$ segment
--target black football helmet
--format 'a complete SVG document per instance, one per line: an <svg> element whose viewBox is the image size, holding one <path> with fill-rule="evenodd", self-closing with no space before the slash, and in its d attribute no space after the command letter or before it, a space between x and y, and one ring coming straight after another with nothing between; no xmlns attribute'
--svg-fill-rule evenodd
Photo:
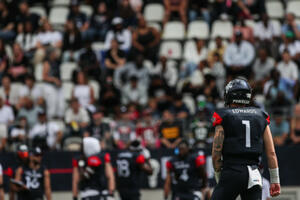
<svg viewBox="0 0 300 200"><path fill-rule="evenodd" d="M227 106L233 103L239 104L243 104L248 105L251 103L252 91L252 90L248 82L244 79L240 78L236 78L228 83L225 88L224 97L226 107Z"/></svg>

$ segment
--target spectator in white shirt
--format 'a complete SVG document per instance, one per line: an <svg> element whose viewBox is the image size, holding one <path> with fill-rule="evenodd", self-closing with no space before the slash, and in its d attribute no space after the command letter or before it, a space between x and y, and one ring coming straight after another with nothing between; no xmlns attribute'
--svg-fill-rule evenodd
<svg viewBox="0 0 300 200"><path fill-rule="evenodd" d="M20 117L17 121L16 125L11 129L10 135L12 142L16 144L21 143L25 143L27 138L27 130L28 126L26 117Z"/></svg>
<svg viewBox="0 0 300 200"><path fill-rule="evenodd" d="M109 31L108 32L105 39L105 49L108 50L111 48L111 40L116 39L120 45L120 49L127 52L129 51L131 47L132 39L131 33L128 29L124 28L123 27L123 19L119 17L115 17L112 21L113 29Z"/></svg>
<svg viewBox="0 0 300 200"><path fill-rule="evenodd" d="M266 41L273 41L271 40L275 37L280 37L280 29L278 30L277 31L275 27L273 22L272 24L272 21L270 21L268 16L267 14L263 14L262 17L261 21L257 22L254 28L254 34L256 41L258 38L259 42Z"/></svg>
<svg viewBox="0 0 300 200"><path fill-rule="evenodd" d="M87 127L88 123L89 125L90 119L88 113L84 108L80 106L78 99L74 98L72 98L71 101L70 106L65 113L65 120L66 124L72 126L74 129L74 127L78 127L78 129Z"/></svg>
<svg viewBox="0 0 300 200"><path fill-rule="evenodd" d="M43 98L43 91L42 87L41 87L36 84L35 85L35 80L34 76L30 75L27 75L25 79L25 84L19 92L19 96L22 97L30 96L34 101L38 100L39 98Z"/></svg>
<svg viewBox="0 0 300 200"><path fill-rule="evenodd" d="M47 117L45 111L43 111L43 110L39 112L38 117L38 123L35 124L31 130L29 134L29 138L33 140L33 146L42 146L42 148L51 149L59 149L61 141L63 134L56 123L47 121Z"/></svg>
<svg viewBox="0 0 300 200"><path fill-rule="evenodd" d="M35 32L34 34L32 23L29 21L28 21L24 23L26 24L19 24L18 27L18 34L16 38L16 41L22 48L26 53L26 55L30 55L30 58L32 53L35 49L37 44L37 36Z"/></svg>
<svg viewBox="0 0 300 200"><path fill-rule="evenodd" d="M269 57L266 49L262 48L261 48L258 53L258 57L255 61L253 68L254 80L257 81L262 81L267 80L267 79L270 75L271 70L275 67L275 60L271 57Z"/></svg>
<svg viewBox="0 0 300 200"><path fill-rule="evenodd" d="M4 100L0 95L0 124L11 125L14 120L14 114L12 108L9 106L4 104Z"/></svg>
<svg viewBox="0 0 300 200"><path fill-rule="evenodd" d="M281 54L286 50L288 50L289 53L292 58L296 60L299 59L300 55L300 41L298 40L296 40L294 33L290 31L286 32L285 37L283 37L283 42L279 47L279 53Z"/></svg>
<svg viewBox="0 0 300 200"><path fill-rule="evenodd" d="M250 73L251 70L250 65L253 60L255 56L255 53L253 45L247 41L243 40L243 36L241 32L236 30L235 35L235 41L229 44L225 51L224 56L224 60L225 64L228 68L228 75L232 77L238 76L242 76L249 77Z"/></svg>
<svg viewBox="0 0 300 200"><path fill-rule="evenodd" d="M135 103L139 105L146 105L148 98L147 94L147 90L144 85L139 84L138 79L136 76L132 76L130 79L129 83L126 84L122 89L122 103L126 105L127 105L130 103Z"/></svg>
<svg viewBox="0 0 300 200"><path fill-rule="evenodd" d="M293 81L297 81L298 79L298 70L297 66L295 62L291 60L291 57L289 51L285 50L282 54L282 61L278 63L277 68L281 75L281 77L287 80Z"/></svg>
<svg viewBox="0 0 300 200"><path fill-rule="evenodd" d="M4 100L4 104L8 105L15 106L17 105L20 99L18 86L17 85L13 85L11 84L11 80L10 76L5 75L2 79L2 85L0 88L0 95L3 99Z"/></svg>

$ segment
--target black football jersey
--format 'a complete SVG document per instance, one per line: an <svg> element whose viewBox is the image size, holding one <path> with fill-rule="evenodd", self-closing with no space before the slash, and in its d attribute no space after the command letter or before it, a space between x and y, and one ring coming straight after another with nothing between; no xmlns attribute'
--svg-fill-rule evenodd
<svg viewBox="0 0 300 200"><path fill-rule="evenodd" d="M196 153L198 154L192 154L185 157L175 156L170 159L167 163L167 169L170 171L172 179L172 188L173 192L184 193L195 191L199 191L203 185L203 181L200 175L198 167L205 165L205 157L202 153L200 154Z"/></svg>
<svg viewBox="0 0 300 200"><path fill-rule="evenodd" d="M141 153L137 152L127 151L123 151L118 154L116 160L116 169L117 185L119 190L120 190L128 188L133 191L138 191L140 187L140 178L141 170L139 166L140 165L145 163L145 158Z"/></svg>
<svg viewBox="0 0 300 200"><path fill-rule="evenodd" d="M44 173L45 167L41 166L39 169L35 170L32 169L26 166L23 166L22 177L22 181L26 186L29 190L30 191L26 191L18 193L18 200L42 200L44 195Z"/></svg>
<svg viewBox="0 0 300 200"><path fill-rule="evenodd" d="M259 158L263 151L263 135L266 127L270 122L269 116L265 112L258 108L252 107L245 107L243 108L227 108L221 109L217 111L213 114L214 121L212 126L222 125L224 132L224 137L223 148L222 152L223 160L224 165L229 164L234 164L257 165L259 162Z"/></svg>
<svg viewBox="0 0 300 200"><path fill-rule="evenodd" d="M74 167L78 167L80 172L89 174L87 175L89 176L82 176L82 177L79 183L79 187L81 191L92 189L93 190L97 190L100 192L106 189L107 189L107 178L105 174L105 163L111 162L110 161L110 154L102 152L98 154L91 156L87 158L78 158L73 160L73 165Z"/></svg>

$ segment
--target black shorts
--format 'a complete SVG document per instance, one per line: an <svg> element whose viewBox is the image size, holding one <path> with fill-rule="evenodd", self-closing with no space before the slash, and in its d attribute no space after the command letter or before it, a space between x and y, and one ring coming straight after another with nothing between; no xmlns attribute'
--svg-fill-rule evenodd
<svg viewBox="0 0 300 200"><path fill-rule="evenodd" d="M172 200L201 200L201 197L198 196L193 194L193 192L188 192L190 193L173 193L172 198Z"/></svg>
<svg viewBox="0 0 300 200"><path fill-rule="evenodd" d="M137 190L124 189L120 189L118 190L121 200L140 200L140 192Z"/></svg>
<svg viewBox="0 0 300 200"><path fill-rule="evenodd" d="M100 195L95 195L97 196L92 196L84 198L81 198L81 200L100 200Z"/></svg>
<svg viewBox="0 0 300 200"><path fill-rule="evenodd" d="M242 200L261 200L262 196L262 191L261 187L256 185L249 189L247 189L248 187L248 181L249 177L248 168L245 166L227 166L229 167L224 167L224 169L222 169L219 183L216 186L213 192L211 200L234 200L240 195Z"/></svg>

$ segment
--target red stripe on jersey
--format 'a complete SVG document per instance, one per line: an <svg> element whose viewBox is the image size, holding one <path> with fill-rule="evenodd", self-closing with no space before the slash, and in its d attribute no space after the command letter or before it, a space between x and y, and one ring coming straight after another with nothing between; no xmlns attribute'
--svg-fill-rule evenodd
<svg viewBox="0 0 300 200"><path fill-rule="evenodd" d="M78 161L76 159L72 159L72 166L74 167L78 167Z"/></svg>
<svg viewBox="0 0 300 200"><path fill-rule="evenodd" d="M7 169L3 171L3 175L4 174L10 177L13 177L13 172L12 168L8 167Z"/></svg>
<svg viewBox="0 0 300 200"><path fill-rule="evenodd" d="M166 162L166 167L168 170L172 170L173 168L173 166L171 162L169 161Z"/></svg>
<svg viewBox="0 0 300 200"><path fill-rule="evenodd" d="M270 116L268 114L268 117L266 119L267 123L270 124Z"/></svg>
<svg viewBox="0 0 300 200"><path fill-rule="evenodd" d="M195 161L196 167L199 167L205 164L206 163L205 156L204 155L201 155L197 156L197 157Z"/></svg>
<svg viewBox="0 0 300 200"><path fill-rule="evenodd" d="M213 116L214 120L213 122L213 126L216 126L221 124L223 119L220 117L220 115L215 112L214 112Z"/></svg>
<svg viewBox="0 0 300 200"><path fill-rule="evenodd" d="M92 156L88 158L87 165L91 167L97 167L101 165L102 163L100 159L96 156Z"/></svg>
<svg viewBox="0 0 300 200"><path fill-rule="evenodd" d="M136 159L136 163L140 164L144 164L145 162L145 157L143 155L139 155Z"/></svg>
<svg viewBox="0 0 300 200"><path fill-rule="evenodd" d="M50 174L63 174L72 173L73 171L73 169L71 168L63 168L59 169L53 168L55 169L49 169Z"/></svg>
<svg viewBox="0 0 300 200"><path fill-rule="evenodd" d="M105 163L110 163L111 162L111 158L109 153L106 153L104 157Z"/></svg>

